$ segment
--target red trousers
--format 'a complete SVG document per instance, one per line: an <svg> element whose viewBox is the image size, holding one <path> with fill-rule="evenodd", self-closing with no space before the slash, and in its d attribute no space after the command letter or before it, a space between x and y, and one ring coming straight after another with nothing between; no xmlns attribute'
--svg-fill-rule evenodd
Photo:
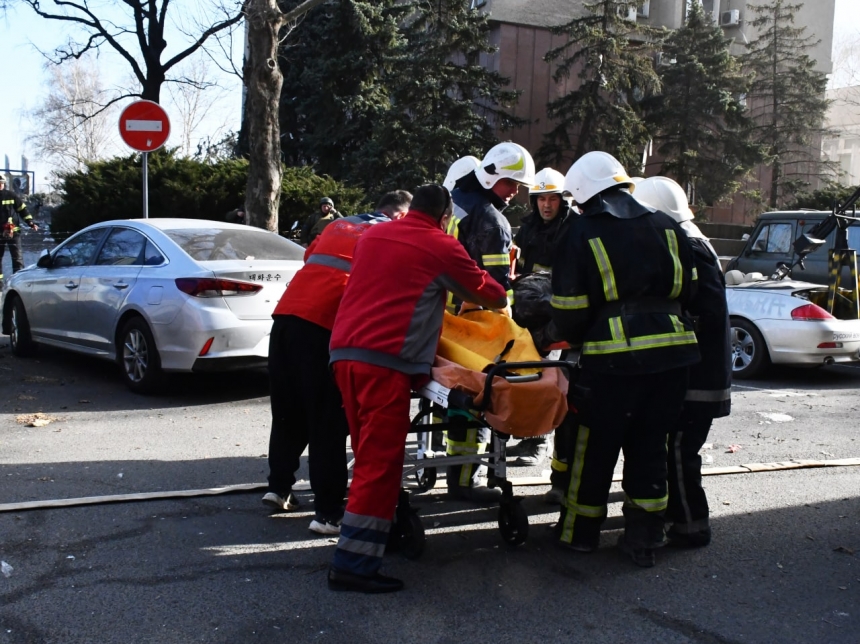
<svg viewBox="0 0 860 644"><path fill-rule="evenodd" d="M351 443L355 458L352 481L333 565L336 569L372 577L379 569L397 504L401 482L406 438L410 428L410 397L412 377L399 371L357 361L339 361L334 364L335 379L341 392L350 431Z"/></svg>

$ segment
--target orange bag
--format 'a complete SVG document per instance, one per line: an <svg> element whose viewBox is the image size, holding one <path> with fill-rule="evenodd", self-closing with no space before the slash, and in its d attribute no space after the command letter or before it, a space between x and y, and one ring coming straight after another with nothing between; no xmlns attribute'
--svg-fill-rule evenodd
<svg viewBox="0 0 860 644"><path fill-rule="evenodd" d="M496 430L521 438L544 435L560 425L568 410L566 397L568 388L567 378L556 368L542 369L541 379L531 382L511 383L499 376L494 377L489 409L483 412L486 422ZM465 392L474 397L476 404L480 404L483 399L483 391L486 375L454 363L437 355L431 374L433 379L448 388Z"/></svg>
<svg viewBox="0 0 860 644"><path fill-rule="evenodd" d="M456 317L446 312L443 318L442 332L437 351L437 355L475 371L482 371L496 362L496 358L504 352L502 359L506 362L516 362L539 361L541 358L534 345L531 335L528 330L520 327L508 316L490 310L473 310ZM539 370L522 370L522 374L535 373ZM505 351L509 343L513 344Z"/></svg>

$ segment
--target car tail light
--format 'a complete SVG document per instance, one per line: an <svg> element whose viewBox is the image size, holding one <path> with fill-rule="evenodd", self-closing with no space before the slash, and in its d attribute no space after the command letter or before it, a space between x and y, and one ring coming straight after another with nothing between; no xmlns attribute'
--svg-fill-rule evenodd
<svg viewBox="0 0 860 644"><path fill-rule="evenodd" d="M799 307L791 311L791 318L795 320L803 320L807 321L822 320L827 320L836 319L829 312L815 304L810 303Z"/></svg>
<svg viewBox="0 0 860 644"><path fill-rule="evenodd" d="M214 337L210 337L206 342L203 347L199 353L200 357L207 355L214 341Z"/></svg>
<svg viewBox="0 0 860 644"><path fill-rule="evenodd" d="M219 278L177 278L175 282L178 289L191 296L204 298L252 295L263 289L262 285Z"/></svg>
<svg viewBox="0 0 860 644"><path fill-rule="evenodd" d="M836 349L843 348L843 342L824 342L817 345L817 348L822 349Z"/></svg>

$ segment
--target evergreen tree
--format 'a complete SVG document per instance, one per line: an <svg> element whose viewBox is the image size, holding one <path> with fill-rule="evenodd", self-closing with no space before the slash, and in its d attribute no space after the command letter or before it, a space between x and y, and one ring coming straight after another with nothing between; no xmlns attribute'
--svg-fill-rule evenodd
<svg viewBox="0 0 860 644"><path fill-rule="evenodd" d="M775 208L807 185L813 176L824 174L825 166L821 159L819 143L828 102L825 97L826 74L815 70L815 62L806 52L817 43L805 35L805 27L793 27L795 13L802 5L779 0L772 0L767 3L747 8L757 16L749 22L760 35L748 45L743 60L745 68L754 75L748 99L753 120L752 140L766 147L772 170L768 200L770 208Z"/></svg>
<svg viewBox="0 0 860 644"><path fill-rule="evenodd" d="M460 156L471 154L480 157L497 142L495 130L504 131L525 122L506 111L516 103L518 93L505 88L509 80L479 64L481 56L496 51L488 43L489 26L487 15L472 9L462 0L418 0L403 28L407 43L405 55L399 59L390 82L390 108L374 129L372 139L352 165L359 171L369 167L372 171L364 176L357 174L352 179L362 182L370 192L380 192L396 186L409 187L443 179L449 165Z"/></svg>
<svg viewBox="0 0 860 644"><path fill-rule="evenodd" d="M309 13L302 24L281 47L279 62L285 76L280 107L281 147L287 165L313 165L318 172L342 179L352 174L351 159L370 139L375 125L390 108L389 90L386 84L393 67L404 53L405 39L398 26L410 8L397 0L358 1L354 0L334 0ZM299 4L299 0L290 0L290 4Z"/></svg>
<svg viewBox="0 0 860 644"><path fill-rule="evenodd" d="M722 29L714 24L698 2L692 2L685 24L666 39L657 68L663 91L650 102L647 117L662 163L661 174L672 176L683 186L690 187L697 200L711 205L738 189L740 178L764 158L760 146L750 141L745 133L752 124L740 99L749 91L749 81L729 49L732 39L724 37Z"/></svg>
<svg viewBox="0 0 860 644"><path fill-rule="evenodd" d="M549 162L573 161L589 151L600 150L613 154L627 168L639 167L643 148L651 138L642 116L640 102L658 92L660 83L653 66L652 53L664 31L646 27L627 18L630 11L643 3L635 0L595 0L584 4L585 14L553 29L553 34L566 35L568 42L546 53L545 60L559 64L552 77L559 83L568 79L576 69L579 82L578 86L546 105L548 117L559 124L545 134L538 156Z"/></svg>

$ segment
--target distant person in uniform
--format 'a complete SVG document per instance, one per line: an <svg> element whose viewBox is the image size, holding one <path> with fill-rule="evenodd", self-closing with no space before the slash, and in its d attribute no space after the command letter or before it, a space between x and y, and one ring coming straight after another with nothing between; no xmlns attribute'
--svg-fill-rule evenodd
<svg viewBox="0 0 860 644"><path fill-rule="evenodd" d="M21 270L24 266L20 232L22 222L36 232L39 229L32 216L27 210L26 203L15 193L6 189L6 180L5 176L0 175L0 223L2 227L0 231L0 280L3 280L2 262L6 247L8 246L12 260L13 273Z"/></svg>

